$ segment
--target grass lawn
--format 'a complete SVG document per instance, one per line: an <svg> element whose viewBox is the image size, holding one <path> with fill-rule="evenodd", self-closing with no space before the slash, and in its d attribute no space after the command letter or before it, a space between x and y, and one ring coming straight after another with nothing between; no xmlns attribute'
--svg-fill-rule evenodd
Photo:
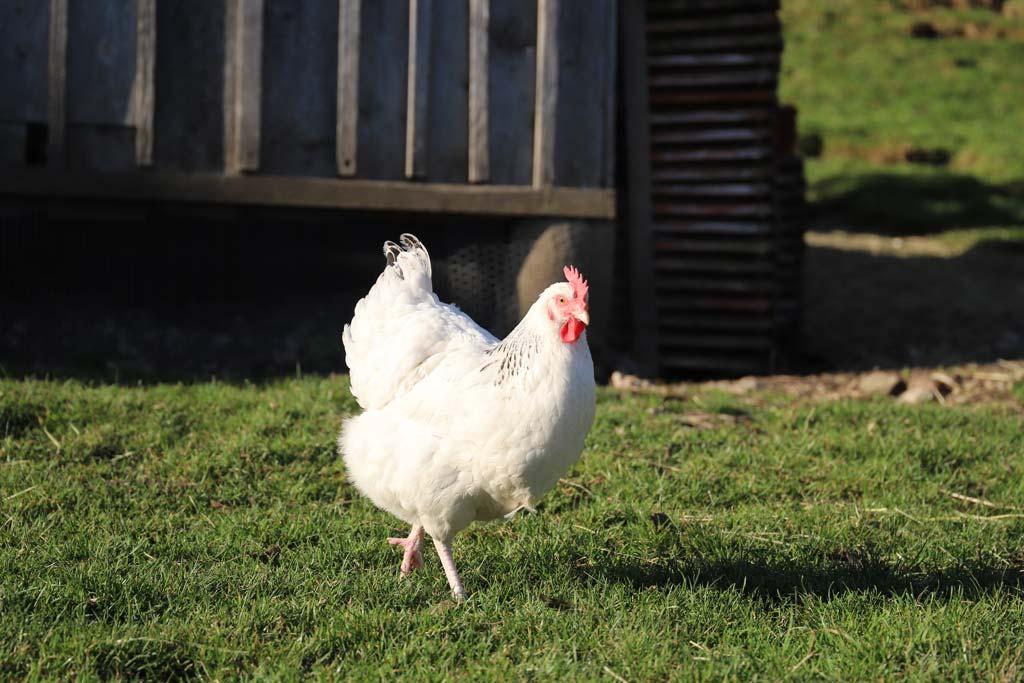
<svg viewBox="0 0 1024 683"><path fill-rule="evenodd" d="M1007 0L1020 14L1015 17L985 9L953 9L929 0L784 0L781 7L786 40L779 97L798 106L801 135L821 140L821 156L807 161L810 195L824 211L839 214L839 226L881 233L935 233L953 229L1024 225L1024 47L1024 1ZM938 166L907 163L907 152L944 150L949 160ZM914 24L931 27L938 35L930 39L911 37Z"/></svg>
<svg viewBox="0 0 1024 683"><path fill-rule="evenodd" d="M402 675L410 679L442 679L456 674L492 679L843 678L1019 679L1024 669L1024 411L1008 406L901 406L886 400L807 403L761 392L739 397L696 387L680 398L600 391L598 417L582 461L535 513L502 525L475 526L456 540L455 553L471 598L464 606L452 603L436 556L410 581L398 577L399 554L383 540L404 530L348 487L333 450L341 417L355 408L344 377L285 380L265 385L86 386L76 382L0 381L0 677L292 678L302 674L363 680Z"/></svg>

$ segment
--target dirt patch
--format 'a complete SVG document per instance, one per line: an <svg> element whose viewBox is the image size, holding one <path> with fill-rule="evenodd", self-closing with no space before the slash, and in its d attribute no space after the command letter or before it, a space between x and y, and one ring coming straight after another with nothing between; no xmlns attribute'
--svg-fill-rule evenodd
<svg viewBox="0 0 1024 683"><path fill-rule="evenodd" d="M938 8L967 9L988 9L995 12L1001 12L1008 0L903 0L902 4L902 8L917 11L923 11Z"/></svg>
<svg viewBox="0 0 1024 683"><path fill-rule="evenodd" d="M883 391L879 375L879 371L825 373L805 375L777 375L702 382L654 382L621 373L613 373L611 386L622 390L654 393L666 395L690 395L708 390L717 390L738 396L746 396L761 392L783 393L796 399L812 401L830 401L844 399L867 399L884 394L904 403L936 402L947 405L1003 404L1024 413L1024 406L1015 395L1015 385L1024 381L1024 359L983 364L970 364L941 368L916 368L899 373L892 373L900 382L886 383Z"/></svg>
<svg viewBox="0 0 1024 683"><path fill-rule="evenodd" d="M881 165L889 165L900 164L906 161L910 145L899 143L894 143L875 146L865 146L832 141L825 141L819 155L830 158L853 159L862 160Z"/></svg>
<svg viewBox="0 0 1024 683"><path fill-rule="evenodd" d="M898 258L926 257L949 258L961 255L965 251L955 244L920 236L894 237L883 235L835 232L808 232L804 238L808 246L816 248L827 248L848 251L862 251L877 256L890 256Z"/></svg>
<svg viewBox="0 0 1024 683"><path fill-rule="evenodd" d="M1024 35L1024 30L999 26L981 22L968 22L952 24L938 21L919 21L913 23L909 29L909 35L916 39L932 40L939 39L960 39L985 41L1009 39L1014 40L1020 40ZM1021 10L1014 9L1015 14Z"/></svg>

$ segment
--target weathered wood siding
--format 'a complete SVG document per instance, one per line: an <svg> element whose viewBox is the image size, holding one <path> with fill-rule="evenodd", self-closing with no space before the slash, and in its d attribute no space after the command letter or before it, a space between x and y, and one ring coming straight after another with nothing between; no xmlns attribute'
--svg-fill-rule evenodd
<svg viewBox="0 0 1024 683"><path fill-rule="evenodd" d="M533 133L535 103L537 22L536 3L524 3L519 0L489 0L488 61L488 101L489 165L491 182L517 185L530 183L532 179Z"/></svg>
<svg viewBox="0 0 1024 683"><path fill-rule="evenodd" d="M86 3L70 1L67 6L66 123L67 164L72 168L107 170L126 170L135 166L134 126L131 120L133 86L136 60L136 0L94 0Z"/></svg>
<svg viewBox="0 0 1024 683"><path fill-rule="evenodd" d="M310 0L300 3L286 3L270 0L266 4L264 17L262 119L260 170L264 172L298 175L333 176L337 171L335 138L336 116L336 89L338 54L338 0Z"/></svg>
<svg viewBox="0 0 1024 683"><path fill-rule="evenodd" d="M356 152L356 176L371 179L400 179L404 177L405 159L406 113L409 31L409 0L393 0L386 2L363 0L360 15L359 50L359 82L357 116L358 142Z"/></svg>
<svg viewBox="0 0 1024 683"><path fill-rule="evenodd" d="M35 0L0 1L0 71L2 75L3 91L0 95L0 167L16 167L28 162L30 127L35 126L39 129L46 123L48 115L47 106L49 8L46 3Z"/></svg>
<svg viewBox="0 0 1024 683"><path fill-rule="evenodd" d="M224 169L225 147L225 72L226 0L157 0L154 147L154 164L155 168L189 171L220 171Z"/></svg>
<svg viewBox="0 0 1024 683"><path fill-rule="evenodd" d="M477 186L524 186L534 190L532 202L549 204L558 188L612 188L615 72L616 0L33 0L0 0L0 167L42 166L54 175L90 172L247 176L258 175ZM400 208L404 190L399 186L395 208ZM598 214L609 214L607 195ZM67 186L49 179L47 187Z"/></svg>
<svg viewBox="0 0 1024 683"><path fill-rule="evenodd" d="M4 91L0 99L0 121L6 124L45 123L47 119L47 105L49 10L48 3L37 0L6 0L0 3L0 73Z"/></svg>

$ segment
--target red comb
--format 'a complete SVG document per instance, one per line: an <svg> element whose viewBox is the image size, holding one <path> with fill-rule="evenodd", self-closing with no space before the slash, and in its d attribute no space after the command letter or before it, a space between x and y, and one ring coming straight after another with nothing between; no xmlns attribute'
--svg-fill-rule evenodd
<svg viewBox="0 0 1024 683"><path fill-rule="evenodd" d="M564 266L563 273L572 287L573 291L573 297L576 299L585 300L588 292L588 283L582 277L578 270L572 266Z"/></svg>

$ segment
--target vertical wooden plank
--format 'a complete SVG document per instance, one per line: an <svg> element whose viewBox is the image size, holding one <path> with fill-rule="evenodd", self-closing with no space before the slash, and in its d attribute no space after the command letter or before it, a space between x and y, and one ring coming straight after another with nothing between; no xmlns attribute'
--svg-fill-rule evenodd
<svg viewBox="0 0 1024 683"><path fill-rule="evenodd" d="M423 132L426 142L425 179L431 182L466 183L468 178L469 116L468 86L469 76L469 2L435 2L432 7L432 34L428 83L429 88L427 126Z"/></svg>
<svg viewBox="0 0 1024 683"><path fill-rule="evenodd" d="M537 56L532 185L537 188L551 186L555 178L555 153L557 114L559 87L559 18L562 0L538 0L537 21Z"/></svg>
<svg viewBox="0 0 1024 683"><path fill-rule="evenodd" d="M650 161L650 128L647 77L646 10L645 3L622 2L620 6L623 38L622 70L623 82L625 145L627 171L625 205L629 239L630 303L633 314L633 357L649 375L658 371L658 351L653 262L652 219Z"/></svg>
<svg viewBox="0 0 1024 683"><path fill-rule="evenodd" d="M359 106L359 80L360 58L361 0L339 0L339 34L336 121L336 161L338 174L342 176L355 176L358 170L357 157Z"/></svg>
<svg viewBox="0 0 1024 683"><path fill-rule="evenodd" d="M68 123L122 125L128 125L136 60L136 0L91 0L86 3L71 1L68 7L67 64L67 119Z"/></svg>
<svg viewBox="0 0 1024 683"><path fill-rule="evenodd" d="M260 169L261 136L261 126L263 38L264 0L242 0L239 25L238 48L238 77L236 81L235 112L237 123L235 130L236 139L233 143L235 169L243 171L254 171Z"/></svg>
<svg viewBox="0 0 1024 683"><path fill-rule="evenodd" d="M552 182L557 186L590 187L601 186L605 175L606 138L608 133L607 94L615 79L613 33L609 30L616 4L615 0L590 0L586 2L561 2L558 21L557 86L558 90L554 116L555 120L553 172Z"/></svg>
<svg viewBox="0 0 1024 683"><path fill-rule="evenodd" d="M157 167L186 171L218 171L224 168L224 100L226 9L225 0L164 0L156 4L156 90L159 94L155 101L153 162Z"/></svg>
<svg viewBox="0 0 1024 683"><path fill-rule="evenodd" d="M32 149L32 141L41 137L48 119L49 3L38 0L0 0L0 83L3 89L0 98L0 162L8 167L41 162L46 150L41 148Z"/></svg>
<svg viewBox="0 0 1024 683"><path fill-rule="evenodd" d="M65 163L66 87L67 0L50 0L49 58L48 75L48 146L47 159L50 166L56 168L63 168Z"/></svg>
<svg viewBox="0 0 1024 683"><path fill-rule="evenodd" d="M407 86L407 108L405 174L407 178L425 178L427 167L427 144L429 107L432 0L410 0L409 13L408 69Z"/></svg>
<svg viewBox="0 0 1024 683"><path fill-rule="evenodd" d="M0 120L44 124L48 119L48 65L49 3L38 0L0 0L0 81L3 85L3 93L0 97Z"/></svg>
<svg viewBox="0 0 1024 683"><path fill-rule="evenodd" d="M228 0L226 11L224 98L225 152L224 167L229 172L253 171L260 169L260 137L264 0Z"/></svg>
<svg viewBox="0 0 1024 683"><path fill-rule="evenodd" d="M409 21L409 8L407 0L390 0L384 3L376 0L361 5L358 145L359 177L370 179L399 179L404 177L405 142L406 136Z"/></svg>
<svg viewBox="0 0 1024 683"><path fill-rule="evenodd" d="M495 184L528 185L532 184L536 76L537 3L518 0L489 0L489 43L488 48L489 72L488 120L490 181Z"/></svg>
<svg viewBox="0 0 1024 683"><path fill-rule="evenodd" d="M238 32L239 20L242 0L224 0L224 21L225 33L224 37L223 91L221 103L223 107L223 169L229 173L237 173L235 162L238 118L235 111L240 71L238 67Z"/></svg>
<svg viewBox="0 0 1024 683"><path fill-rule="evenodd" d="M607 51L603 61L604 79L604 95L602 104L604 117L603 136L603 173L598 183L603 187L616 187L615 179L616 163L615 159L616 145L616 94L618 90L618 15L617 0L611 0L610 5L605 14L606 30L604 41Z"/></svg>
<svg viewBox="0 0 1024 683"><path fill-rule="evenodd" d="M79 169L126 170L134 167L134 131L132 127L133 84L136 68L136 0L93 0L87 3L69 2L68 10L65 148L69 166Z"/></svg>
<svg viewBox="0 0 1024 683"><path fill-rule="evenodd" d="M469 41L469 137L468 160L468 182L473 183L484 183L490 180L489 135L489 62L488 57L490 10L490 0L470 0Z"/></svg>
<svg viewBox="0 0 1024 683"><path fill-rule="evenodd" d="M156 51L156 0L137 0L136 17L136 53L135 72L133 85L131 123L135 128L135 163L139 166L148 166L152 165L153 149L153 123L155 100L154 78Z"/></svg>
<svg viewBox="0 0 1024 683"><path fill-rule="evenodd" d="M338 0L310 0L302 3L271 2L267 6L264 112L263 170L269 173L309 175L332 177L337 176L337 98L339 59L340 6Z"/></svg>

